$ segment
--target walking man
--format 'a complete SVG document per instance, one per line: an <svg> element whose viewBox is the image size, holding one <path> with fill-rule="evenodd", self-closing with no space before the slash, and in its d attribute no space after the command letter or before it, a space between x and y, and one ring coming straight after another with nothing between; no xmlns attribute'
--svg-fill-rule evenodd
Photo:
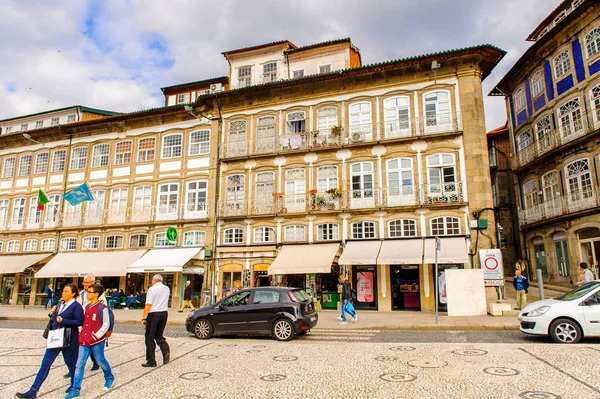
<svg viewBox="0 0 600 399"><path fill-rule="evenodd" d="M53 307L54 293L53 286L52 284L48 284L47 290L46 295L47 293L47 296L45 304L45 309L47 309L49 305L50 309L51 308Z"/></svg>
<svg viewBox="0 0 600 399"><path fill-rule="evenodd" d="M83 288L77 300L82 306L85 312L86 306L90 305L90 300L88 297L88 289L96 283L94 275L89 274L84 276L83 281ZM92 361L92 366L91 371L97 371L100 367L96 361L94 353L90 351L90 357ZM98 295L98 300L105 305L107 305L106 297L103 291ZM64 376L67 378L67 375Z"/></svg>
<svg viewBox="0 0 600 399"><path fill-rule="evenodd" d="M103 390L106 391L112 387L114 383L114 377L109 364L104 355L104 350L106 342L106 334L109 328L110 323L110 319L108 307L99 301L99 296L103 294L104 290L103 286L99 284L94 284L87 288L87 296L89 302L85 310L83 326L78 338L79 344L79 350L77 363L72 387L64 399L75 399L80 397L80 391L84 376L85 365L91 352L93 353L96 360L103 371L105 380Z"/></svg>
<svg viewBox="0 0 600 399"><path fill-rule="evenodd" d="M527 296L529 284L527 277L523 276L520 270L515 271L515 276L513 280L513 285L516 291L517 297L517 306L518 310L522 310L526 306L527 302Z"/></svg>
<svg viewBox="0 0 600 399"><path fill-rule="evenodd" d="M582 285L588 282L590 282L595 279L594 278L593 274L588 268L588 266L586 262L581 262L580 265L580 277L581 275L580 281L578 285Z"/></svg>
<svg viewBox="0 0 600 399"><path fill-rule="evenodd" d="M145 305L142 320L142 325L145 329L146 363L142 364L142 367L156 367L155 351L157 343L163 356L163 365L169 363L170 359L170 348L163 335L168 317L168 302L170 294L170 288L162 284L163 278L160 274L153 275L152 284L147 293Z"/></svg>
<svg viewBox="0 0 600 399"><path fill-rule="evenodd" d="M192 311L196 309L195 308L192 303L192 291L191 282L188 280L185 285L184 296L183 300L182 305L178 312L183 312L186 306L186 305L190 307Z"/></svg>
<svg viewBox="0 0 600 399"><path fill-rule="evenodd" d="M342 320L339 324L347 324L346 313L348 313L352 318L353 322L357 322L357 315L353 307L351 302L352 298L352 289L348 280L342 275L340 278L342 285L342 307L341 311L342 315Z"/></svg>

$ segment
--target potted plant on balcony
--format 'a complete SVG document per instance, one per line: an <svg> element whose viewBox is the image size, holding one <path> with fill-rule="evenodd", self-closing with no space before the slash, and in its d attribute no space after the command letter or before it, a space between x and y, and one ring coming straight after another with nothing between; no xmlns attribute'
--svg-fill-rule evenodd
<svg viewBox="0 0 600 399"><path fill-rule="evenodd" d="M326 191L326 192L332 196L332 198L341 198L343 194L343 192L340 188L336 188L334 189L330 189Z"/></svg>
<svg viewBox="0 0 600 399"><path fill-rule="evenodd" d="M272 196L278 198L282 197L284 195L281 193L272 193Z"/></svg>
<svg viewBox="0 0 600 399"><path fill-rule="evenodd" d="M334 137L338 137L341 136L342 130L343 130L342 126L338 125L337 126L333 126L330 131L332 136Z"/></svg>

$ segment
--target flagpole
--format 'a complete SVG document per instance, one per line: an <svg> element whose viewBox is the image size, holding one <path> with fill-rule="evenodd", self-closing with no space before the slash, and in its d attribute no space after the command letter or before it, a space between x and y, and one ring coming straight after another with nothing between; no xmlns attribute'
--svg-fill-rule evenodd
<svg viewBox="0 0 600 399"><path fill-rule="evenodd" d="M60 221L59 224L59 229L57 233L57 240L55 248L55 253L58 253L60 246L61 236L61 232L60 228L62 227L63 222L64 200L65 202L64 196L66 192L67 186L68 174L70 166L71 153L72 139L72 133L66 133L69 134L69 140L66 159L65 163L63 185L63 191L61 197L58 216ZM62 128L59 124L59 127L62 131Z"/></svg>

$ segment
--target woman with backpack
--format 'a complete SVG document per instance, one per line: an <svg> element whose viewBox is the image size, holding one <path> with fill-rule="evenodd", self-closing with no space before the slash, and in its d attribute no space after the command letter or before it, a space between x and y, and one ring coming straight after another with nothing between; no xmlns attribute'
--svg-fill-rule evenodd
<svg viewBox="0 0 600 399"><path fill-rule="evenodd" d="M99 284L95 284L87 288L87 292L89 303L85 309L84 320L82 329L79 335L79 350L72 387L70 391L65 397L65 399L74 399L80 397L80 391L84 376L85 365L92 352L98 364L103 371L105 380L103 390L106 391L112 387L115 379L110 366L104 355L104 349L111 322L110 311L108 307L99 301L99 297L103 294L104 290L103 286Z"/></svg>

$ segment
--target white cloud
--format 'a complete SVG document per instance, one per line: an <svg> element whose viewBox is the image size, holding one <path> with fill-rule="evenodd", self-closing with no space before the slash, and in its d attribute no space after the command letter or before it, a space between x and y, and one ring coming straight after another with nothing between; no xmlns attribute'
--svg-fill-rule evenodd
<svg viewBox="0 0 600 399"><path fill-rule="evenodd" d="M488 93L530 44L524 39L550 11L559 4L561 0L509 0L486 2L475 0L448 1L444 0L383 0L373 3L355 0L308 0L293 3L270 0L227 0L222 2L171 0L134 0L125 2L118 0L60 0L52 2L16 1L0 2L0 38L0 53L4 61L0 66L0 95L3 99L0 119L75 104L120 111L133 111L142 106L160 106L165 102L159 87L228 74L228 65L220 52L287 38L299 46L349 36L361 50L364 64L490 42L510 52L484 83L487 128L491 129L503 124L506 118L503 99L486 97Z"/></svg>

